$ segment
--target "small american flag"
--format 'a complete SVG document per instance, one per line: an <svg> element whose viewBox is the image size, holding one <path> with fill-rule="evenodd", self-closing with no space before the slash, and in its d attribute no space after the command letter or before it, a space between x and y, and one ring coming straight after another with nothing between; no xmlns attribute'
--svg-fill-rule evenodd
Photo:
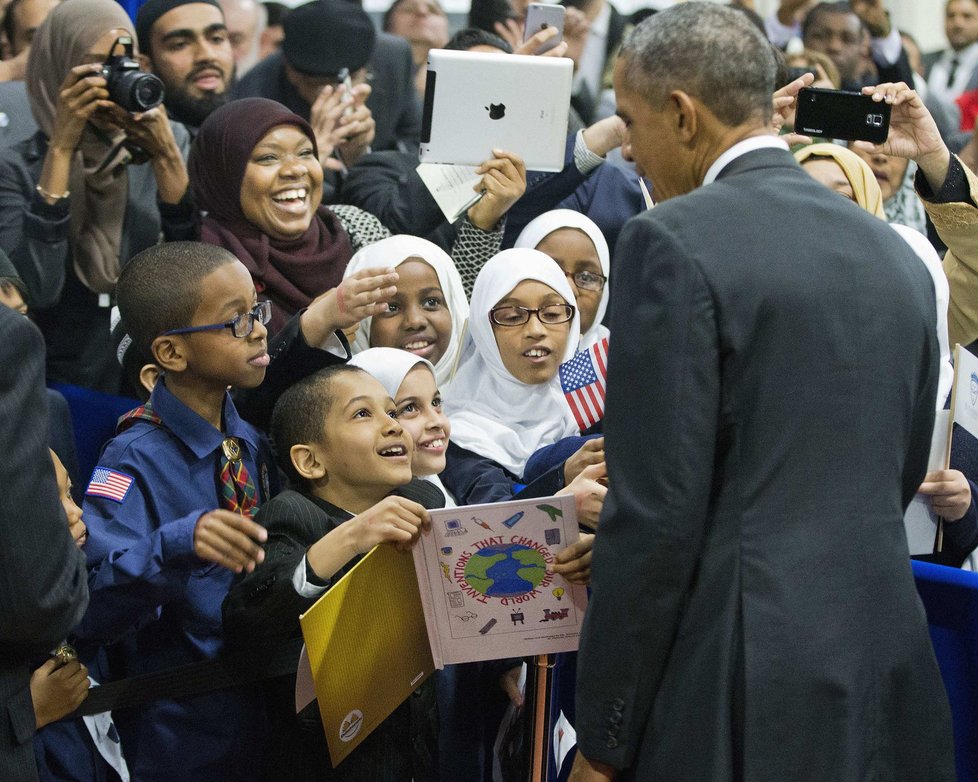
<svg viewBox="0 0 978 782"><path fill-rule="evenodd" d="M86 491L86 495L106 498L122 504L134 480L131 476L99 466L93 472L90 482Z"/></svg>
<svg viewBox="0 0 978 782"><path fill-rule="evenodd" d="M560 366L559 371L560 382L568 404L582 432L603 419L605 402L608 350L608 338L606 337L586 350L578 353L574 358Z"/></svg>

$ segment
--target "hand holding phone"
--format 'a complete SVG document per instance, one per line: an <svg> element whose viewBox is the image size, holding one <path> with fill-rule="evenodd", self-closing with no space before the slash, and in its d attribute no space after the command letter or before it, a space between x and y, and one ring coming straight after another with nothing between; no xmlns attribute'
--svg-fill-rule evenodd
<svg viewBox="0 0 978 782"><path fill-rule="evenodd" d="M562 42L566 9L560 5L545 3L530 3L527 8L527 12L524 27L524 43L538 33L545 29L554 28L558 29L558 34L549 39L532 54L540 55L556 47Z"/></svg>

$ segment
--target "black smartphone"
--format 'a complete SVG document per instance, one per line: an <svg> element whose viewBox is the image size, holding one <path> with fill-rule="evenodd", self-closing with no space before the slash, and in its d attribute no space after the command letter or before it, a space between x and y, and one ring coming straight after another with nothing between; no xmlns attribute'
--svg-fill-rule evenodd
<svg viewBox="0 0 978 782"><path fill-rule="evenodd" d="M863 140L878 144L883 143L887 138L892 107L884 102L874 102L871 97L857 92L804 87L798 94L794 132L817 137L847 140Z"/></svg>

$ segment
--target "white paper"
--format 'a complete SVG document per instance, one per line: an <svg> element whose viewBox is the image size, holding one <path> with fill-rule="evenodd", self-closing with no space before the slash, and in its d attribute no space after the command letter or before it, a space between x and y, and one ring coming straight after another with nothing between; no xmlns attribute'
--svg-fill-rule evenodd
<svg viewBox="0 0 978 782"><path fill-rule="evenodd" d="M472 205L479 195L474 189L483 177L475 173L476 167L446 164L420 163L416 170L425 185L433 197L446 218L451 223L457 219Z"/></svg>
<svg viewBox="0 0 978 782"><path fill-rule="evenodd" d="M571 495L556 496L431 511L431 530L412 548L433 659L437 668L448 664L576 651L587 600L586 588L569 582L561 575L547 571L557 553L579 538L574 500Z"/></svg>
<svg viewBox="0 0 978 782"><path fill-rule="evenodd" d="M954 422L960 425L973 436L978 438L978 358L966 350L959 347L956 353L955 363Z"/></svg>
<svg viewBox="0 0 978 782"><path fill-rule="evenodd" d="M933 554L937 525L937 516L933 511L929 497L917 493L905 513L904 521L910 555ZM945 469L945 464L949 435L951 410L942 410L935 413L935 422L927 468L928 472Z"/></svg>
<svg viewBox="0 0 978 782"><path fill-rule="evenodd" d="M562 711L561 711L557 720L554 726L553 743L557 774L559 775L567 755L576 744L576 731Z"/></svg>
<svg viewBox="0 0 978 782"><path fill-rule="evenodd" d="M315 685L311 670L311 666L306 646L303 645L300 653L300 657L297 665L295 695L296 709L297 714L316 699Z"/></svg>

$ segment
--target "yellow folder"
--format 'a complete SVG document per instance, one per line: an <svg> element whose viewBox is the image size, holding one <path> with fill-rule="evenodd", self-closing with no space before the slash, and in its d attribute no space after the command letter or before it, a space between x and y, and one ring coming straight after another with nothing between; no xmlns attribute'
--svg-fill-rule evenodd
<svg viewBox="0 0 978 782"><path fill-rule="evenodd" d="M399 552L392 545L378 545L324 594L300 619L331 759L335 768L378 725L392 713L433 671L434 667L411 552Z"/></svg>

